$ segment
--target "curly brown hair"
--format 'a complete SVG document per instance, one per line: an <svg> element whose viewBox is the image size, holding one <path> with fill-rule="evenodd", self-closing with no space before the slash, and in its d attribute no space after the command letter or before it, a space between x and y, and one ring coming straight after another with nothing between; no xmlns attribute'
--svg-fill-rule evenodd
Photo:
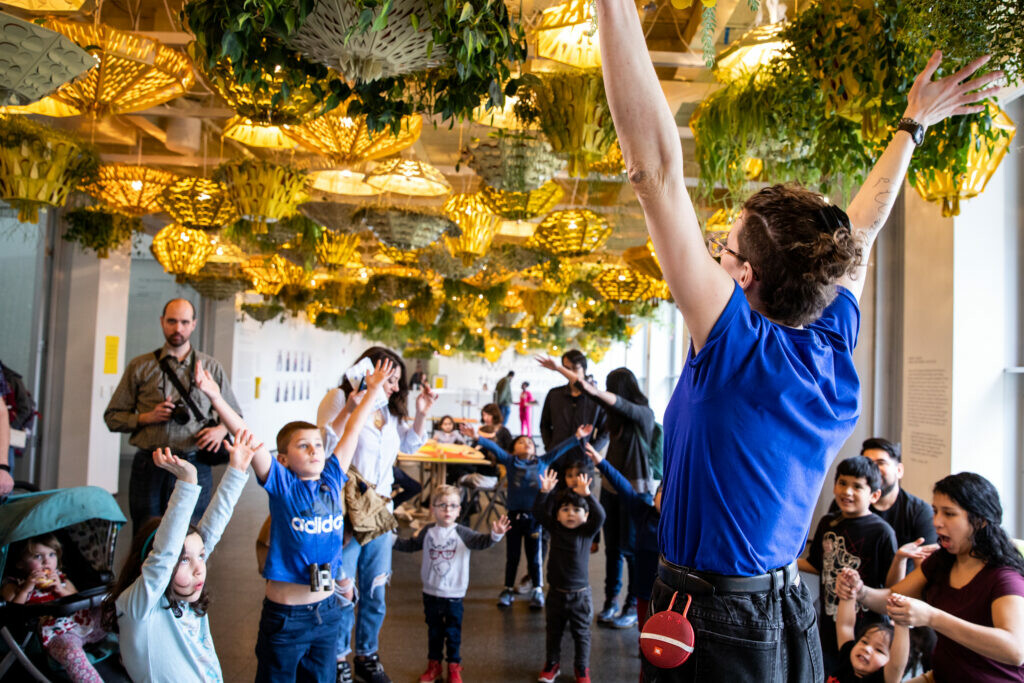
<svg viewBox="0 0 1024 683"><path fill-rule="evenodd" d="M822 195L794 184L781 184L762 189L747 200L743 207L742 229L739 234L739 249L749 261L757 276L761 312L773 320L789 326L803 326L816 320L836 296L835 284L843 275L854 274L861 261L862 249L843 213L830 208ZM822 212L842 215L843 220L834 225Z"/></svg>

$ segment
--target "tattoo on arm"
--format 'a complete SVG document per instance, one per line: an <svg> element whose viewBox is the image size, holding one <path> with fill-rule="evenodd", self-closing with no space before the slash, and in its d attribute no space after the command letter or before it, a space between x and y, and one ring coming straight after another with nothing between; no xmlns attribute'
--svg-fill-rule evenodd
<svg viewBox="0 0 1024 683"><path fill-rule="evenodd" d="M877 205L877 211L876 216L869 229L872 232L876 232L881 229L885 221L888 216L895 198L893 197L892 182L891 178L881 178L876 182L875 187L884 186L887 188L878 192L874 198Z"/></svg>

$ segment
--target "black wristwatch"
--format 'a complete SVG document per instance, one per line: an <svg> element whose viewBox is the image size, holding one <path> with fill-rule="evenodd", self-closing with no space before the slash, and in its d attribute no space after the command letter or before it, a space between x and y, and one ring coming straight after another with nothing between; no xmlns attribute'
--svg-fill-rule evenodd
<svg viewBox="0 0 1024 683"><path fill-rule="evenodd" d="M913 119L904 117L900 119L897 130L902 130L908 132L911 136L916 146L920 146L923 142L924 138L925 130L924 126Z"/></svg>
<svg viewBox="0 0 1024 683"><path fill-rule="evenodd" d="M0 469L9 473L11 472L10 465L8 464L0 464Z"/></svg>

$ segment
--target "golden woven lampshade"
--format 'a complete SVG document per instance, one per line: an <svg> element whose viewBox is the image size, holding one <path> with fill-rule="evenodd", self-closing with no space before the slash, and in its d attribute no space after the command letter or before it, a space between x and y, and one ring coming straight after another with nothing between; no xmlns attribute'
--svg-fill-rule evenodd
<svg viewBox="0 0 1024 683"><path fill-rule="evenodd" d="M306 173L290 167L277 165L266 161L246 159L222 164L217 171L217 177L224 182L241 218L252 221L256 232L266 232L266 223L276 221L293 216L298 212L298 206L308 200Z"/></svg>
<svg viewBox="0 0 1024 683"><path fill-rule="evenodd" d="M424 249L415 249L409 250L391 246L380 242L379 247L379 253L392 263L403 266L418 266L420 256Z"/></svg>
<svg viewBox="0 0 1024 683"><path fill-rule="evenodd" d="M79 78L62 86L50 97L78 113L99 117L140 111L163 103L185 94L195 82L191 61L180 53L150 38L115 29L103 24L96 25L53 19L47 19L43 26L61 33L94 55L98 61L98 65Z"/></svg>
<svg viewBox="0 0 1024 683"><path fill-rule="evenodd" d="M480 355L491 364L497 363L502 357L506 349L510 346L509 342L503 339L489 335L485 335L484 352Z"/></svg>
<svg viewBox="0 0 1024 683"><path fill-rule="evenodd" d="M328 305L321 301L317 300L307 305L306 310L306 316L310 323L315 325L320 314L322 313L337 314L341 314L341 309Z"/></svg>
<svg viewBox="0 0 1024 683"><path fill-rule="evenodd" d="M481 199L490 211L508 220L519 221L527 220L549 212L562 200L564 193L561 187L554 181L549 181L538 189L530 192L506 192L492 188L486 185L482 186L480 193Z"/></svg>
<svg viewBox="0 0 1024 683"><path fill-rule="evenodd" d="M332 194L347 196L368 196L379 195L381 191L365 182L365 173L356 169L342 167L344 168L323 169L310 172L309 179L312 189Z"/></svg>
<svg viewBox="0 0 1024 683"><path fill-rule="evenodd" d="M644 245L628 248L623 253L623 259L633 269L647 276L657 280L662 280L664 276L657 257L653 249L649 238L648 242Z"/></svg>
<svg viewBox="0 0 1024 683"><path fill-rule="evenodd" d="M347 103L329 113L302 124L290 127L284 132L296 142L312 151L323 155L340 165L349 165L368 160L379 159L396 154L409 147L419 139L424 123L419 115L405 117L397 134L391 132L390 128L378 133L370 132L365 116L347 116Z"/></svg>
<svg viewBox="0 0 1024 683"><path fill-rule="evenodd" d="M84 0L8 0L4 4L26 10L30 12L40 13L77 12L84 3Z"/></svg>
<svg viewBox="0 0 1024 683"><path fill-rule="evenodd" d="M390 192L404 195L433 197L445 195L452 191L451 185L440 171L425 162L409 159L393 158L382 163L366 175L365 182L383 192Z"/></svg>
<svg viewBox="0 0 1024 683"><path fill-rule="evenodd" d="M215 249L207 233L172 223L160 230L153 239L151 250L157 260L167 273L185 275L196 275L205 264Z"/></svg>
<svg viewBox="0 0 1024 683"><path fill-rule="evenodd" d="M250 279L256 292L263 295L277 295L285 285L292 285L313 288L317 286L317 279L304 269L289 262L277 253L269 257L254 257L242 266L242 271Z"/></svg>
<svg viewBox="0 0 1024 683"><path fill-rule="evenodd" d="M554 151L568 157L568 175L575 177L585 177L589 172L591 164L601 161L609 151L616 138L600 69L593 69L539 74L541 78L540 85L534 89L540 114L540 124Z"/></svg>
<svg viewBox="0 0 1024 683"><path fill-rule="evenodd" d="M285 129L281 126L257 123L250 119L237 115L229 120L223 130L223 136L249 146L270 149L294 149L299 145L285 133Z"/></svg>
<svg viewBox="0 0 1024 683"><path fill-rule="evenodd" d="M569 209L550 213L539 225L527 245L540 247L558 256L578 256L588 254L601 247L611 234L612 229L606 220L588 209Z"/></svg>
<svg viewBox="0 0 1024 683"><path fill-rule="evenodd" d="M960 211L959 203L961 199L969 199L980 195L995 172L1009 148L1015 134L1015 125L1005 112L989 104L993 128L1004 131L1008 134L994 141L982 140L978 145L977 125L972 125L972 139L967 158L967 171L956 176L949 170L935 171L931 177L922 171L917 171L912 178L913 186L925 201L942 203L942 215L946 217L959 215Z"/></svg>
<svg viewBox="0 0 1024 683"><path fill-rule="evenodd" d="M746 74L756 71L782 53L787 44L779 37L784 27L783 21L756 27L748 31L717 57L715 75L723 84L737 80Z"/></svg>
<svg viewBox="0 0 1024 683"><path fill-rule="evenodd" d="M589 35L593 20L594 4L589 0L569 0L543 11L538 25L535 30L538 56L579 68L600 68L601 64L598 35L596 31Z"/></svg>
<svg viewBox="0 0 1024 683"><path fill-rule="evenodd" d="M612 267L603 270L591 283L605 299L614 302L627 302L638 301L648 297L652 289L652 282L650 278L629 268L621 267Z"/></svg>
<svg viewBox="0 0 1024 683"><path fill-rule="evenodd" d="M60 137L48 141L42 146L31 144L25 139L19 146L0 146L0 198L18 208L19 222L38 223L38 209L48 206L59 207L64 205L70 192L74 189L70 175L76 160L83 152L78 142Z"/></svg>
<svg viewBox="0 0 1024 683"><path fill-rule="evenodd" d="M500 219L497 215L490 212L478 193L461 193L450 196L444 207L445 214L461 228L461 235L456 237L445 237L445 243L452 255L463 260L464 265L468 265L485 254L489 248L497 229Z"/></svg>
<svg viewBox="0 0 1024 683"><path fill-rule="evenodd" d="M43 116L58 118L76 116L81 114L79 109L51 96L49 96L30 104L19 106L10 106L0 108L3 113L12 114L33 114Z"/></svg>
<svg viewBox="0 0 1024 683"><path fill-rule="evenodd" d="M319 262L327 266L340 267L348 265L356 254L360 239L358 233L340 233L324 230L315 248Z"/></svg>
<svg viewBox="0 0 1024 683"><path fill-rule="evenodd" d="M421 249L435 243L443 234L454 235L461 231L455 223L442 214L431 211L418 211L389 208L384 209L373 207L368 207L359 210L356 214L377 237L382 243L405 250Z"/></svg>
<svg viewBox="0 0 1024 683"><path fill-rule="evenodd" d="M300 212L315 223L331 231L342 233L359 232L363 227L353 220L353 213L355 209L354 205L327 201L312 201L304 204L300 207Z"/></svg>
<svg viewBox="0 0 1024 683"><path fill-rule="evenodd" d="M616 176L623 174L625 170L623 155L617 139L606 154L601 160L590 165L590 171L601 175Z"/></svg>
<svg viewBox="0 0 1024 683"><path fill-rule="evenodd" d="M179 179L177 175L164 170L150 167L119 164L106 164L99 167L97 180L84 189L91 195L112 209L128 215L139 216L160 211L159 200L164 191L173 183Z"/></svg>
<svg viewBox="0 0 1024 683"><path fill-rule="evenodd" d="M193 228L208 230L221 228L237 221L239 216L224 184L207 178L183 177L167 187L159 199L159 204L172 218L176 223Z"/></svg>

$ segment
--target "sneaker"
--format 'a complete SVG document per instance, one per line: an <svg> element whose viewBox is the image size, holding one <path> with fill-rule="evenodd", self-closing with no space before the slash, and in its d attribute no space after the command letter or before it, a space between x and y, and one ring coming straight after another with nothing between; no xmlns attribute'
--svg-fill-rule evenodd
<svg viewBox="0 0 1024 683"><path fill-rule="evenodd" d="M517 584L515 593L523 595L530 594L534 587L533 583L529 576L530 575L524 575Z"/></svg>
<svg viewBox="0 0 1024 683"><path fill-rule="evenodd" d="M337 668L336 683L353 683L352 669L348 661L343 659L343 660L337 662Z"/></svg>
<svg viewBox="0 0 1024 683"><path fill-rule="evenodd" d="M441 662L437 660L428 660L428 666L426 670L419 678L419 683L439 683L442 679L442 669Z"/></svg>
<svg viewBox="0 0 1024 683"><path fill-rule="evenodd" d="M638 619L637 613L635 605L631 606L624 606L622 611L611 623L611 627L618 629L628 629L636 626Z"/></svg>
<svg viewBox="0 0 1024 683"><path fill-rule="evenodd" d="M511 606L515 598L515 592L510 588L505 588L499 596L497 604L499 608L507 608Z"/></svg>
<svg viewBox="0 0 1024 683"><path fill-rule="evenodd" d="M618 608L614 600L606 600L603 609L597 614L597 624L611 624L616 618L618 612Z"/></svg>
<svg viewBox="0 0 1024 683"><path fill-rule="evenodd" d="M381 664L377 652L367 656L357 656L354 660L354 678L361 683L392 683L391 679L386 674Z"/></svg>
<svg viewBox="0 0 1024 683"><path fill-rule="evenodd" d="M461 673L463 669L460 663L456 662L448 662L447 671L448 669L448 683L463 683Z"/></svg>
<svg viewBox="0 0 1024 683"><path fill-rule="evenodd" d="M557 678L560 670L560 666L558 662L548 662L538 677L538 683L553 683Z"/></svg>
<svg viewBox="0 0 1024 683"><path fill-rule="evenodd" d="M588 668L581 671L576 669L575 674L575 683L590 683L589 668Z"/></svg>
<svg viewBox="0 0 1024 683"><path fill-rule="evenodd" d="M533 589L529 605L532 610L539 610L543 608L545 604L545 599L542 588L538 587Z"/></svg>

